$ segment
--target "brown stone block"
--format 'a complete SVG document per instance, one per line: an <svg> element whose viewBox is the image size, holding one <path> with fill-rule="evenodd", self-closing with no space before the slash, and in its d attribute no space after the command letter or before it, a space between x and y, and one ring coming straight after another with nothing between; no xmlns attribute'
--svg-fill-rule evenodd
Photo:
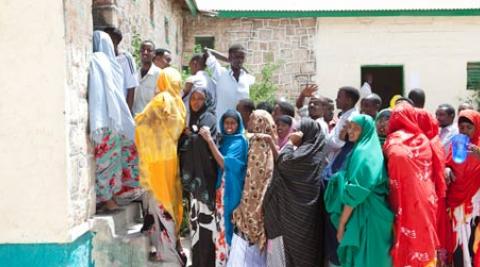
<svg viewBox="0 0 480 267"><path fill-rule="evenodd" d="M262 30L258 30L258 35L259 39L264 40L268 40L272 39L272 30L268 29L260 29Z"/></svg>
<svg viewBox="0 0 480 267"><path fill-rule="evenodd" d="M263 61L267 63L270 62L274 62L275 59L274 56L273 52L263 52Z"/></svg>
<svg viewBox="0 0 480 267"><path fill-rule="evenodd" d="M294 36L296 33L295 28L297 27L293 26L289 25L290 26L286 26L286 32L287 36Z"/></svg>
<svg viewBox="0 0 480 267"><path fill-rule="evenodd" d="M273 40L278 40L280 41L285 39L286 37L285 30L284 28L280 28L280 29L274 31L273 34Z"/></svg>
<svg viewBox="0 0 480 267"><path fill-rule="evenodd" d="M279 48L279 43L276 41L270 41L268 44L269 50L274 51L278 50Z"/></svg>
<svg viewBox="0 0 480 267"><path fill-rule="evenodd" d="M293 54L291 49L281 49L280 52L280 57L284 60L288 60L292 58Z"/></svg>
<svg viewBox="0 0 480 267"><path fill-rule="evenodd" d="M281 20L279 19L269 19L268 21L268 25L271 26L272 26L276 27L281 25Z"/></svg>
<svg viewBox="0 0 480 267"><path fill-rule="evenodd" d="M93 7L96 7L102 5L116 5L116 0L94 0L93 3Z"/></svg>
<svg viewBox="0 0 480 267"><path fill-rule="evenodd" d="M258 45L260 45L260 50L264 51L268 50L268 43L266 42L262 42Z"/></svg>
<svg viewBox="0 0 480 267"><path fill-rule="evenodd" d="M301 26L306 27L315 27L316 25L316 19L314 18L304 18L306 19L301 19Z"/></svg>
<svg viewBox="0 0 480 267"><path fill-rule="evenodd" d="M313 62L306 62L308 63L304 63L300 65L300 72L303 73L313 73L314 75L315 71L315 63Z"/></svg>
<svg viewBox="0 0 480 267"><path fill-rule="evenodd" d="M119 22L118 13L116 6L112 5L108 5L110 6L105 6L97 7L92 10L93 16L93 18L94 28L108 26L118 26Z"/></svg>
<svg viewBox="0 0 480 267"><path fill-rule="evenodd" d="M296 35L306 35L307 33L307 29L302 27L298 27L297 29L296 27Z"/></svg>

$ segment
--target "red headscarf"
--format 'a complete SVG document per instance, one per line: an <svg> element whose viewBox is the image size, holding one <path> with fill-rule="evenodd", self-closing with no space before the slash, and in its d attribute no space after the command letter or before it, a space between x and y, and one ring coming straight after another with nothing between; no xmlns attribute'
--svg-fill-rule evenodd
<svg viewBox="0 0 480 267"><path fill-rule="evenodd" d="M396 107L392 113L389 124L389 134L383 147L388 160L388 169L390 180L390 200L391 206L396 215L394 226L395 236L395 241L392 251L393 266L426 266L435 262L436 258L436 251L439 246L439 242L436 234L437 228L437 195L435 191L433 161L434 153L430 140L424 132L433 137L434 129L425 125L420 126L421 122L427 121L429 126L435 124L425 114L409 105L405 104Z"/></svg>

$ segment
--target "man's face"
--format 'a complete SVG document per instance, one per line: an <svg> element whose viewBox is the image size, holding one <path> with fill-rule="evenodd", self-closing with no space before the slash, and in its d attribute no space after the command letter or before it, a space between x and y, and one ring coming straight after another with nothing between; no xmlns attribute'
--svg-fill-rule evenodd
<svg viewBox="0 0 480 267"><path fill-rule="evenodd" d="M191 60L189 63L190 72L193 74L197 73L198 72L200 68L199 67L199 63L195 60Z"/></svg>
<svg viewBox="0 0 480 267"><path fill-rule="evenodd" d="M440 127L446 127L452 124L454 119L453 116L448 115L447 111L445 109L439 108L436 112L436 117L439 123Z"/></svg>
<svg viewBox="0 0 480 267"><path fill-rule="evenodd" d="M324 119L327 123L329 122L333 119L334 115L335 108L333 103L331 103L327 102L323 107L324 111L323 110L324 115Z"/></svg>
<svg viewBox="0 0 480 267"><path fill-rule="evenodd" d="M242 68L246 57L245 52L241 51L234 51L230 53L229 54L229 60L231 67L236 69L240 69Z"/></svg>
<svg viewBox="0 0 480 267"><path fill-rule="evenodd" d="M371 116L373 118L375 118L377 114L378 110L378 106L372 101L368 99L362 99L361 104L361 113L364 114Z"/></svg>
<svg viewBox="0 0 480 267"><path fill-rule="evenodd" d="M158 67L162 69L163 69L169 66L172 59L170 54L167 52L166 52L161 56L155 56L153 60L154 64Z"/></svg>
<svg viewBox="0 0 480 267"><path fill-rule="evenodd" d="M145 64L151 63L153 58L154 58L154 51L153 44L147 42L145 43L144 43L140 46L141 62Z"/></svg>
<svg viewBox="0 0 480 267"><path fill-rule="evenodd" d="M117 52L118 46L120 42L120 40L117 35L109 33L108 33L112 41L114 48L116 54Z"/></svg>
<svg viewBox="0 0 480 267"><path fill-rule="evenodd" d="M240 103L237 104L236 109L241 115L242 119L244 123L244 125L248 130L248 123L250 119L251 112L246 108L244 104L240 102Z"/></svg>
<svg viewBox="0 0 480 267"><path fill-rule="evenodd" d="M311 119L315 120L322 117L323 115L324 107L323 109L324 104L320 99L313 97L310 100L308 107L308 113Z"/></svg>
<svg viewBox="0 0 480 267"><path fill-rule="evenodd" d="M348 98L346 92L343 90L339 90L337 94L336 103L337 109L339 109L343 111L347 108L348 102Z"/></svg>

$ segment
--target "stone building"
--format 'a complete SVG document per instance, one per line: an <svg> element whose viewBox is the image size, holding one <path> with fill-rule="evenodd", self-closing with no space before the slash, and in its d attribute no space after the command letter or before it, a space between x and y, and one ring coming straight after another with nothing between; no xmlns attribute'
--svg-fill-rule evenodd
<svg viewBox="0 0 480 267"><path fill-rule="evenodd" d="M248 70L259 78L263 66L269 63L277 64L278 68L274 73L273 82L279 86L278 94L291 99L295 98L301 85L312 81L316 68L316 61L313 47L316 30L316 18L278 18L266 19L244 18L218 18L206 16L186 16L184 24L189 25L184 32L184 52L190 52L196 43L211 44L219 51L228 51L228 47L235 43L239 43L249 50L246 63Z"/></svg>
<svg viewBox="0 0 480 267"><path fill-rule="evenodd" d="M324 95L335 98L337 89L345 84L360 88L368 72L374 76L373 90L385 99L384 104L395 94L407 94L409 90L419 87L425 89L427 96L426 108L433 110L439 104L447 102L455 104L471 95L467 88L478 87L479 76L476 71L480 60L480 51L475 47L480 31L480 4L472 0L448 1L415 1L411 0L390 2L370 0L366 1L310 1L306 0L284 1L262 1L246 0L237 2L214 0L196 0L200 16L185 18L184 45L184 50L189 51L194 43L210 42L215 48L225 52L231 43L242 43L249 49L247 68L257 75L264 64L271 61L281 65L275 74L275 80L280 88L278 95L294 100L305 82L316 82Z"/></svg>

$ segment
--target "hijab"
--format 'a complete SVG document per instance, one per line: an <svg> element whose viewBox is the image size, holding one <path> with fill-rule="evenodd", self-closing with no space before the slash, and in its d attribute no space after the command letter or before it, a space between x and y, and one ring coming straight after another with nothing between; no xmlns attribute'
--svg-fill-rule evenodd
<svg viewBox="0 0 480 267"><path fill-rule="evenodd" d="M309 118L302 118L299 129L303 133L302 142L296 149L292 145L288 144L284 147L276 162L273 177L264 199L265 227L268 239L272 239L282 236L285 247L287 266L319 266L323 261L323 222L324 210L322 192L322 182L321 175L324 165L324 160L326 156L325 145L325 138L320 129L320 124Z"/></svg>
<svg viewBox="0 0 480 267"><path fill-rule="evenodd" d="M248 241L258 245L260 249L264 249L266 242L266 237L264 227L263 213L262 208L264 196L273 174L274 163L274 159L272 151L268 142L258 137L254 134L268 134L275 141L277 137L275 122L270 114L264 110L254 110L250 117L249 126L252 136L249 143L247 169L241 202L233 214L233 219L240 232L244 234Z"/></svg>
<svg viewBox="0 0 480 267"><path fill-rule="evenodd" d="M158 202L162 204L169 215L174 219L176 226L176 232L178 235L183 216L182 195L182 188L181 181L178 177L179 173L178 142L185 126L185 120L186 112L185 107L179 94L174 88L171 83L172 77L164 71L160 71L157 86L159 92L147 105L144 110L135 117L137 125L135 132L135 142L139 156L140 181L146 189L152 192Z"/></svg>
<svg viewBox="0 0 480 267"><path fill-rule="evenodd" d="M123 72L121 67L117 61L115 56L113 44L108 34L102 31L95 31L93 35L93 47L94 51L89 68L89 86L88 93L89 109L90 135L93 140L98 142L101 136L99 133L100 129L109 128L112 132L122 134L132 141L134 136L134 122L123 94Z"/></svg>
<svg viewBox="0 0 480 267"><path fill-rule="evenodd" d="M377 123L381 120L385 120L383 119L389 120L391 115L391 109L387 108L382 110L377 114L377 115L375 119L376 124ZM386 136L382 136L378 134L379 140L382 146L385 142L386 138Z"/></svg>
<svg viewBox="0 0 480 267"><path fill-rule="evenodd" d="M326 199L327 210L331 213L331 218L336 226L340 218L343 205L347 205L354 208L363 202L377 185L384 184L387 182L387 174L385 169L384 158L380 142L375 129L375 124L372 118L367 115L355 115L350 121L357 124L362 128L361 134L356 142L354 143L353 148L346 160L345 169L337 173L336 176L341 175L343 183L339 184L341 194L340 197L342 205L334 207L328 204L341 204L336 200L337 196L336 193L330 194L334 197L328 198L329 193L327 188ZM386 194L386 185L384 194ZM329 186L329 189L334 188Z"/></svg>
<svg viewBox="0 0 480 267"><path fill-rule="evenodd" d="M278 141L277 144L280 149L281 149L285 146L289 139L288 139L290 134L292 133L294 129L293 124L293 118L287 115L282 115L277 119L277 123L280 122L289 125L289 127L288 131L283 138L278 137Z"/></svg>
<svg viewBox="0 0 480 267"><path fill-rule="evenodd" d="M230 245L233 234L233 225L231 221L231 217L234 210L239 205L242 195L246 170L247 161L248 143L244 133L244 126L240 115L237 111L231 110L227 110L220 119L220 132L222 135L220 143L220 151L224 159L224 171L220 170L219 177L217 180L217 188L220 187L223 179L224 185L224 200L223 198L224 208L225 230L227 243ZM224 121L228 118L232 118L236 120L238 124L238 127L235 133L227 134L224 128Z"/></svg>
<svg viewBox="0 0 480 267"><path fill-rule="evenodd" d="M188 125L191 132L190 134L183 134L179 142L180 164L182 182L184 190L192 194L193 197L208 206L211 210L215 210L215 192L217 180L217 175L218 171L217 164L206 141L197 132L204 126L210 128L210 133L214 140L216 140L217 134L217 124L215 116L208 108L207 99L204 104L199 110L195 112L190 108L191 112ZM201 93L206 97L206 91L198 89L194 89L192 93L196 92Z"/></svg>

